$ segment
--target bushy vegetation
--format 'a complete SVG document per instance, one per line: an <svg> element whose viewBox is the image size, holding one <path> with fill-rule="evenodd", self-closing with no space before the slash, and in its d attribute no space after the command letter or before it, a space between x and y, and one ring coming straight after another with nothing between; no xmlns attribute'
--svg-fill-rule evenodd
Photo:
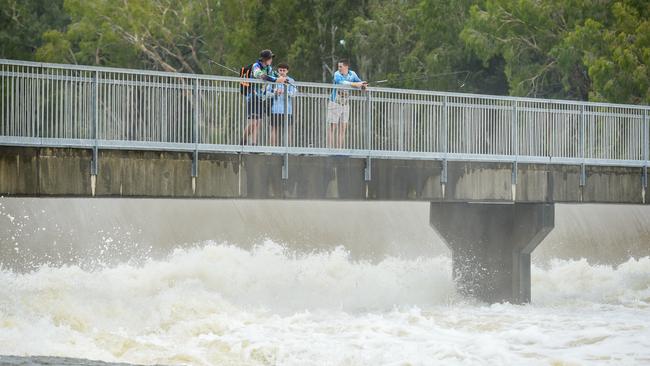
<svg viewBox="0 0 650 366"><path fill-rule="evenodd" d="M297 80L330 82L337 58L351 59L353 67L364 79L372 81L385 80L384 86L627 103L650 104L650 3L646 0L489 0L479 1L457 0L48 0L0 0L0 57L16 59L151 69L180 72L233 75L223 65L235 69L254 60L262 48L270 48L278 55L277 60L291 64L291 73Z"/></svg>

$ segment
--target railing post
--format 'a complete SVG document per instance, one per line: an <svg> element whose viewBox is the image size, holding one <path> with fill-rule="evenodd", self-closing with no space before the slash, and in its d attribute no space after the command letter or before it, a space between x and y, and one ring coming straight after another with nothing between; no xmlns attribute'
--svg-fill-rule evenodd
<svg viewBox="0 0 650 366"><path fill-rule="evenodd" d="M586 147L585 138L586 134L585 105L581 103L580 116L579 143L579 147L582 160L581 167L580 186L583 187L586 185L586 171L585 167L586 153L585 149Z"/></svg>
<svg viewBox="0 0 650 366"><path fill-rule="evenodd" d="M167 119L168 109L167 102L169 91L169 85L170 81L166 79L161 79L162 88L161 93L161 97L162 101L161 104L161 108L162 108L160 121L161 131L161 142L168 142L168 117Z"/></svg>
<svg viewBox="0 0 650 366"><path fill-rule="evenodd" d="M442 130L440 136L441 140L440 145L443 155L442 165L441 180L442 198L445 198L445 193L446 186L448 179L448 161L447 161L449 134L448 128L449 110L448 101L448 97L446 94L443 98L443 113Z"/></svg>
<svg viewBox="0 0 650 366"><path fill-rule="evenodd" d="M511 123L511 146L512 150L511 152L514 157L513 162L511 181L512 196L512 200L515 201L516 199L516 191L518 167L518 104L517 100L513 100L513 105Z"/></svg>
<svg viewBox="0 0 650 366"><path fill-rule="evenodd" d="M40 99L41 93L41 86L40 79L38 76L36 79L36 94L34 102L35 120L34 119L35 129L35 133L34 137L40 138L42 144L42 131L41 124L39 118L39 106L41 103ZM42 68L35 68L34 73L42 77ZM40 69L39 72L35 70Z"/></svg>
<svg viewBox="0 0 650 366"><path fill-rule="evenodd" d="M282 175L282 179L287 181L288 177L288 156L289 158L288 128L289 122L288 124L289 117L288 113L289 99L289 87L288 83L283 84L284 106L283 125L284 127L282 137L283 141L283 145L285 148L285 153L283 158Z"/></svg>
<svg viewBox="0 0 650 366"><path fill-rule="evenodd" d="M99 87L98 88L99 71L95 71L93 76L93 80L92 84L93 86L92 99L92 118L91 133L93 141L92 157L91 166L91 192L92 196L95 196L96 186L96 179L98 172L98 125L99 113L98 109Z"/></svg>
<svg viewBox="0 0 650 366"><path fill-rule="evenodd" d="M371 91L366 88L366 106L367 142L367 146L368 154L366 160L366 165L364 171L364 177L365 181L370 181L372 178L371 163L372 141L372 108Z"/></svg>
<svg viewBox="0 0 650 366"><path fill-rule="evenodd" d="M194 149L192 163L192 189L194 195L196 191L196 178L198 175L198 155L199 133L199 110L200 112L199 103L199 79L195 78L193 98L194 99L193 122L193 131L192 136L194 145Z"/></svg>
<svg viewBox="0 0 650 366"><path fill-rule="evenodd" d="M641 194L642 196L643 203L645 203L645 198L646 192L648 188L648 161L650 158L648 155L648 151L650 142L650 136L647 134L650 133L650 126L648 126L649 121L648 118L648 109L644 109L643 112L643 161L644 159L643 168L643 185Z"/></svg>
<svg viewBox="0 0 650 366"><path fill-rule="evenodd" d="M404 104L400 102L399 107L399 127L398 146L398 150L403 152L404 148Z"/></svg>

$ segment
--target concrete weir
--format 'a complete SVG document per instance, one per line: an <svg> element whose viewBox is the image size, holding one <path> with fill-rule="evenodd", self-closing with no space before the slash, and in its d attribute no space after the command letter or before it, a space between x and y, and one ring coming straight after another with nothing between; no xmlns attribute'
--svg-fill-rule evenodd
<svg viewBox="0 0 650 366"><path fill-rule="evenodd" d="M530 258L531 253L554 227L554 205L543 203L513 203L507 204L479 203L432 202L430 209L430 223L452 252L454 278L460 292L465 295L474 297L487 302L502 302L521 303L530 302L531 293Z"/></svg>
<svg viewBox="0 0 650 366"><path fill-rule="evenodd" d="M0 195L35 197L122 197L230 199L344 200L349 201L418 201L431 202L430 222L453 252L454 269L461 291L489 302L508 301L520 303L530 301L530 254L552 228L554 221L553 203L608 203L645 204L645 170L638 167L616 166L591 166L505 162L493 162L355 158L339 156L284 156L276 154L163 152L128 150L100 150L96 155L86 149L19 147L0 147Z"/></svg>

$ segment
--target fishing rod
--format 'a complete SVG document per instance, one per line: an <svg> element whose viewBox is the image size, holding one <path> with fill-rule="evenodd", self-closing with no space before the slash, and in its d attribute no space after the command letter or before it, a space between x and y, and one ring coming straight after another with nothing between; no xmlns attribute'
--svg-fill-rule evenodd
<svg viewBox="0 0 650 366"><path fill-rule="evenodd" d="M465 71L460 71L441 73L429 75L424 74L422 75L406 78L400 78L391 80L387 79L367 82L367 85L376 84L380 84L387 83L393 81L406 81L423 80L436 77L452 75L461 74L465 73L465 77L458 87L463 88L468 78L471 73L470 71L464 70ZM227 66L212 60L208 61L212 63L239 76L239 72ZM295 85L287 80L286 83L290 85L295 87Z"/></svg>
<svg viewBox="0 0 650 366"><path fill-rule="evenodd" d="M226 70L230 71L238 75L239 75L239 72L227 66L221 64L217 62L210 59L208 61L216 65L221 67Z"/></svg>
<svg viewBox="0 0 650 366"><path fill-rule="evenodd" d="M221 64L215 61L211 60L208 61L213 63L215 63L214 64L234 73L238 75L236 76L240 76L240 73L237 71L227 66ZM294 87L296 87L295 85L288 80L288 77L285 82L285 83Z"/></svg>
<svg viewBox="0 0 650 366"><path fill-rule="evenodd" d="M465 77L459 86L460 88L464 87L467 80L471 72L464 70L466 71L461 71L441 73L429 75L424 74L422 75L406 78L388 79L373 81L368 82L368 84L379 84L386 83L394 81L407 81L420 80L443 76L461 74L465 73Z"/></svg>

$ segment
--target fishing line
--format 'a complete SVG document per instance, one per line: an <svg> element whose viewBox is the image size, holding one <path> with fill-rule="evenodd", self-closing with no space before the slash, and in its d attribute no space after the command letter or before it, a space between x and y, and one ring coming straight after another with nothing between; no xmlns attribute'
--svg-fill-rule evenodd
<svg viewBox="0 0 650 366"><path fill-rule="evenodd" d="M208 61L213 63L221 67L226 70L230 71L238 75L239 75L239 72L227 66L221 64L217 62L212 60L208 60Z"/></svg>
<svg viewBox="0 0 650 366"><path fill-rule="evenodd" d="M471 72L466 70L464 71L460 71L441 73L429 75L425 74L406 78L388 79L373 81L367 83L370 84L379 84L396 81L405 81L422 80L437 77L451 75L461 74L466 73L465 77L458 87L464 87L467 80Z"/></svg>

